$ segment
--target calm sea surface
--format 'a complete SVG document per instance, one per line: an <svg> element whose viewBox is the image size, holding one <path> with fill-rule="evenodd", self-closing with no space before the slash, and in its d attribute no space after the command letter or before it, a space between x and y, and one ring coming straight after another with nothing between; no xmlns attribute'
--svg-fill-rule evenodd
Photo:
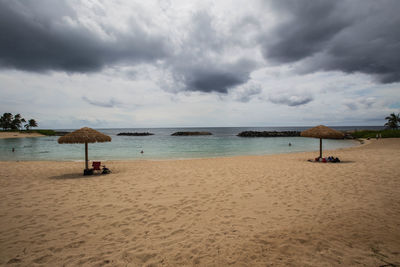
<svg viewBox="0 0 400 267"><path fill-rule="evenodd" d="M248 130L263 131L279 131L292 130L301 131L310 127L253 127L249 128L239 127L222 127L218 128L160 128L96 129L112 137L112 142L89 144L89 159L94 160L154 159L176 159L233 156L238 155L257 155L312 151L319 150L319 139L297 137L269 138L243 138L235 136L240 132ZM84 159L84 144L57 144L58 137L41 137L39 138L22 138L0 139L0 160L5 161L28 160L63 160L72 161ZM323 149L334 149L355 146L357 142L350 140L323 140ZM214 134L210 136L169 136L176 131L207 131ZM121 132L151 132L155 135L138 137L130 136L116 136ZM365 127L332 127L339 130L370 129L380 129L380 127ZM16 152L11 152L14 147ZM143 155L139 152L143 150ZM292 146L287 145L291 142Z"/></svg>

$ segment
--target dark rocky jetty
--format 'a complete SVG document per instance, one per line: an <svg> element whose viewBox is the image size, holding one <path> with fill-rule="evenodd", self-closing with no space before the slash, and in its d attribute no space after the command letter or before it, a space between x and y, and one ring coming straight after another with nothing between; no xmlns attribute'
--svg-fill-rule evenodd
<svg viewBox="0 0 400 267"><path fill-rule="evenodd" d="M300 136L300 132L298 131L254 131L245 131L240 133L236 136L243 137L293 137Z"/></svg>
<svg viewBox="0 0 400 267"><path fill-rule="evenodd" d="M208 135L212 135L212 133L208 132L176 132L170 135L173 136L191 136Z"/></svg>
<svg viewBox="0 0 400 267"><path fill-rule="evenodd" d="M121 132L123 133L118 133L117 136L147 136L154 135L153 133L145 132Z"/></svg>

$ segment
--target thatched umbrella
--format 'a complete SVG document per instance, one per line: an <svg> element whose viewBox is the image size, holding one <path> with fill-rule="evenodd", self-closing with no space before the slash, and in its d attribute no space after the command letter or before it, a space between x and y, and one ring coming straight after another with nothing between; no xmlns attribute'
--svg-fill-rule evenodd
<svg viewBox="0 0 400 267"><path fill-rule="evenodd" d="M73 132L67 134L63 136L58 139L58 143L62 144L65 143L70 144L74 144L78 143L81 144L85 143L85 170L88 170L88 143L105 142L111 142L111 137L95 130L87 127L85 127L80 129Z"/></svg>
<svg viewBox="0 0 400 267"><path fill-rule="evenodd" d="M322 139L340 139L344 138L344 134L336 130L330 128L323 125L320 125L313 128L308 129L302 132L301 131L301 136L306 137L320 138L320 158L322 158Z"/></svg>

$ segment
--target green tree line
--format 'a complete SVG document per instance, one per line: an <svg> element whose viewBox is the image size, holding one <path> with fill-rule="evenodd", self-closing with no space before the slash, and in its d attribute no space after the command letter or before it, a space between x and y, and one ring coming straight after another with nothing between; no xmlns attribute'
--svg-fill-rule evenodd
<svg viewBox="0 0 400 267"><path fill-rule="evenodd" d="M38 127L38 124L35 119L29 119L28 121L25 119L19 114L14 115L11 113L4 113L0 118L0 127L4 130L19 130L23 128L21 127L25 127L27 131L28 130L34 127Z"/></svg>

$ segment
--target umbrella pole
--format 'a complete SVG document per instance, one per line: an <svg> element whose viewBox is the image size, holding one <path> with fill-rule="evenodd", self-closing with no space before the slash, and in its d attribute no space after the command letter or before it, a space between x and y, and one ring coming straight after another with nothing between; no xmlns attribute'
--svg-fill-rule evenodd
<svg viewBox="0 0 400 267"><path fill-rule="evenodd" d="M85 169L88 170L88 144L89 143L85 142Z"/></svg>
<svg viewBox="0 0 400 267"><path fill-rule="evenodd" d="M322 158L322 138L320 138L320 158Z"/></svg>

